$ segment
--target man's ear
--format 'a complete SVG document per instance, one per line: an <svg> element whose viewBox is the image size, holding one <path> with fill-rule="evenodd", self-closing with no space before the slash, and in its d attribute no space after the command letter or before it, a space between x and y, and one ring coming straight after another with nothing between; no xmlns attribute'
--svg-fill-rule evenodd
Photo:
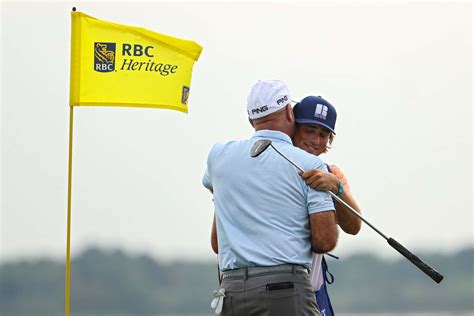
<svg viewBox="0 0 474 316"><path fill-rule="evenodd" d="M252 119L248 118L248 120L252 127L254 127L254 124Z"/></svg>
<svg viewBox="0 0 474 316"><path fill-rule="evenodd" d="M290 122L294 123L295 121L294 113L292 108L291 104L288 104L287 107L286 112L287 110L287 117Z"/></svg>

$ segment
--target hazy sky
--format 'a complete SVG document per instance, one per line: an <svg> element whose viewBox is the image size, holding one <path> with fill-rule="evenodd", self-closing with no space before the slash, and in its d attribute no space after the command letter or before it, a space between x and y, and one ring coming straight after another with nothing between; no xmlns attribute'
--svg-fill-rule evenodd
<svg viewBox="0 0 474 316"><path fill-rule="evenodd" d="M216 141L247 138L253 133L246 116L246 99L252 84L259 79L280 79L287 83L295 100L310 94L325 96L338 110L337 134L332 151L322 157L325 161L339 165L346 175L366 218L387 235L395 238L410 249L447 252L473 244L472 167L472 4L468 2L437 4L424 2L396 4L392 2L278 3L99 3L76 1L78 10L103 20L137 26L200 43L205 48L194 68L188 114L168 110L123 108L75 107L74 123L72 249L74 253L91 244L119 247L135 252L146 252L160 258L213 258L209 240L213 207L210 194L200 185L209 149ZM37 255L64 257L66 244L68 135L69 111L70 3L19 3L2 3L1 194L1 258L6 259ZM367 251L387 256L396 256L395 251L367 226L357 237L341 236L336 255Z"/></svg>

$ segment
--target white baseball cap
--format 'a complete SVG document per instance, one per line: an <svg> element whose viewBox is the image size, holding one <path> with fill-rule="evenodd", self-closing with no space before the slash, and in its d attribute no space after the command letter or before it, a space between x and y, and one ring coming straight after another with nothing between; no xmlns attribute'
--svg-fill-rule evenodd
<svg viewBox="0 0 474 316"><path fill-rule="evenodd" d="M252 86L250 94L247 100L247 111L250 119L256 119L264 117L281 109L287 106L291 101L289 90L285 83L277 80L260 80Z"/></svg>

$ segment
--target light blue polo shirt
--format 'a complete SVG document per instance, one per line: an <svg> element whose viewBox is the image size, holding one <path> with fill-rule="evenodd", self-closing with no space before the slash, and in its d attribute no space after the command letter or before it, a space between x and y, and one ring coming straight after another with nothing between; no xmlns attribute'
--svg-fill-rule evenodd
<svg viewBox="0 0 474 316"><path fill-rule="evenodd" d="M290 263L311 267L312 256L310 240L309 214L335 210L329 193L312 190L298 174L298 170L270 147L256 158L250 158L250 150L255 141L262 139L270 139L273 145L304 170L317 169L327 170L326 166L319 158L293 146L289 136L279 131L262 130L256 132L251 139L218 143L212 148L208 156L207 167L202 181L204 186L213 191L214 199L219 251L219 263L222 270L234 269L252 266L271 266Z"/></svg>

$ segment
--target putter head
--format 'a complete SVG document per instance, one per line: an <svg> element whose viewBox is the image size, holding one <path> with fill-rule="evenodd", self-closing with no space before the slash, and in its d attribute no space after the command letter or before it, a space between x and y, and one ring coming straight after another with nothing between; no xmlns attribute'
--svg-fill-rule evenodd
<svg viewBox="0 0 474 316"><path fill-rule="evenodd" d="M262 139L264 140L259 140L254 143L250 151L250 155L253 159L254 158L258 156L263 152L271 145L272 141L267 139Z"/></svg>

